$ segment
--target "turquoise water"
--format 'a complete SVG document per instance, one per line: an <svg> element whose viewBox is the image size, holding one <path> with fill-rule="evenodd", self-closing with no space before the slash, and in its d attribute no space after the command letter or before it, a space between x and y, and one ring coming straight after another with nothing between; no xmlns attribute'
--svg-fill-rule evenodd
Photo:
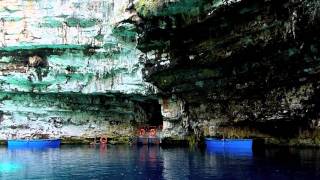
<svg viewBox="0 0 320 180"><path fill-rule="evenodd" d="M213 151L185 148L161 148L157 146L144 146L140 147L134 146L109 146L104 148L84 146L63 146L59 149L26 150L26 149L9 150L5 146L0 148L0 179L98 179L190 179L286 179L320 179L320 150L314 149L267 149L256 151L252 153L242 153L218 151Z"/></svg>

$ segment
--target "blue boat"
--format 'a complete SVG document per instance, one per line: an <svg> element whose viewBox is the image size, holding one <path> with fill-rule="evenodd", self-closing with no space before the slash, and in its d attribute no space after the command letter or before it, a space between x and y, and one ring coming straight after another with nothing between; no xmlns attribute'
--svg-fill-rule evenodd
<svg viewBox="0 0 320 180"><path fill-rule="evenodd" d="M235 149L252 149L252 139L221 139L211 138L207 138L206 137L205 142L207 146L207 147L214 148Z"/></svg>
<svg viewBox="0 0 320 180"><path fill-rule="evenodd" d="M221 153L243 154L247 154L248 155L252 154L252 146L253 142L252 139L222 139L210 138L206 138L205 141L206 146L208 151L210 152Z"/></svg>
<svg viewBox="0 0 320 180"><path fill-rule="evenodd" d="M61 141L61 139L39 139L33 140L33 139L31 140L8 140L8 148L56 148L60 147Z"/></svg>

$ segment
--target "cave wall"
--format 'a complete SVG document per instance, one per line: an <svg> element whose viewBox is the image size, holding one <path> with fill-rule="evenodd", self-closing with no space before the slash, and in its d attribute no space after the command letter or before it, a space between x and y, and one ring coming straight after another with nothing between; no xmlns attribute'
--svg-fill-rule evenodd
<svg viewBox="0 0 320 180"><path fill-rule="evenodd" d="M138 27L139 37L138 48L145 53L144 60L144 77L158 88L164 102L169 109L162 108L164 119L169 134L179 134L181 137L194 134L199 138L205 136L218 136L224 133L220 129L227 128L246 128L254 130L245 134L236 135L232 137L295 137L300 135L302 130L316 130L319 126L319 83L318 78L319 56L319 2L315 0L231 0L227 1L217 0L200 1L194 0L159 1L148 1L138 0L130 11L139 15L141 19L131 21ZM183 128L184 132L179 130L173 126Z"/></svg>
<svg viewBox="0 0 320 180"><path fill-rule="evenodd" d="M135 95L114 94L116 93L95 95L76 93L65 94L59 93L46 93L42 94L28 93L15 93L0 93L1 105L0 123L1 127L0 139L21 138L42 135L46 135L50 137L56 137L65 138L72 137L91 138L98 137L102 135L106 135L110 138L120 136L129 137L135 135L137 130L135 127L140 124L148 123L155 111L142 108L145 106L155 106L157 103L156 99L152 99Z"/></svg>
<svg viewBox="0 0 320 180"><path fill-rule="evenodd" d="M136 34L135 27L130 24L117 24L128 16L125 11L130 0L59 0L55 1L39 0L35 1L15 0L2 0L0 4L0 100L1 125L0 140L15 138L27 138L35 134L56 137L92 138L96 136L107 135L108 137L135 136L138 124L153 124L152 120L161 121L160 107L154 95L155 88L144 80L141 71L143 67L140 57L142 53L136 47Z"/></svg>
<svg viewBox="0 0 320 180"><path fill-rule="evenodd" d="M319 114L319 57L320 3L316 0L152 0L100 0L90 1L86 0L30 1L17 0L13 1L5 0L0 3L0 102L2 139L17 137L28 137L35 133L58 137L91 137L106 134L111 137L131 135L140 124L160 124L163 116L163 128L162 137L173 137L184 139L193 136L198 140L205 136L251 137L302 137L320 136L312 133L320 127ZM158 112L161 104L161 116Z"/></svg>

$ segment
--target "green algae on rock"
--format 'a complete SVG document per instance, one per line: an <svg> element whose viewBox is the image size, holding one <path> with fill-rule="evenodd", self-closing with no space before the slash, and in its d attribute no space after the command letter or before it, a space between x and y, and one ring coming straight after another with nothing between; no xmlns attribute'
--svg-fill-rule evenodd
<svg viewBox="0 0 320 180"><path fill-rule="evenodd" d="M0 6L0 65L1 131L0 139L21 138L26 138L34 134L45 134L51 137L61 137L64 143L88 142L88 139L105 135L124 141L125 137L136 135L127 133L123 128L135 130L139 124L150 124L161 120L160 107L154 93L152 85L144 81L141 71L143 67L139 59L142 53L135 48L136 34L129 26L123 28L116 25L125 18L125 8L129 2L128 0L120 0L116 2L105 0L91 1L85 0L80 3L73 0L47 1L43 0L35 1L1 1ZM130 43L127 43L124 39L130 39Z"/></svg>

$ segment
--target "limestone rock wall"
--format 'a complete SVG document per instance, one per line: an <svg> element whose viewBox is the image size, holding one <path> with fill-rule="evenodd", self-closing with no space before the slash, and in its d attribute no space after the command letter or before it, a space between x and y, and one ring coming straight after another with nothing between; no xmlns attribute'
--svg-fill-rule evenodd
<svg viewBox="0 0 320 180"><path fill-rule="evenodd" d="M84 1L66 1L62 0L54 1L18 1L2 1L0 7L0 37L0 56L0 78L2 91L45 92L65 92L100 93L112 91L126 93L137 93L146 94L150 89L149 85L143 81L141 73L141 64L139 61L140 52L135 47L135 34L125 27L120 31L115 28L117 23L127 16L125 14L125 9L129 1L125 0L115 2L114 0ZM34 57L37 57L41 63L36 63L32 62Z"/></svg>
<svg viewBox="0 0 320 180"><path fill-rule="evenodd" d="M35 134L44 134L50 137L93 137L105 134L110 137L135 135L138 124L148 123L156 118L161 119L159 106L153 95L155 91L151 84L144 81L141 71L143 65L140 59L141 53L136 47L136 36L135 27L128 24L118 24L121 20L126 19L128 15L125 10L131 0L39 0L35 1L15 0L0 0L0 103L1 125L0 139L29 137Z"/></svg>

